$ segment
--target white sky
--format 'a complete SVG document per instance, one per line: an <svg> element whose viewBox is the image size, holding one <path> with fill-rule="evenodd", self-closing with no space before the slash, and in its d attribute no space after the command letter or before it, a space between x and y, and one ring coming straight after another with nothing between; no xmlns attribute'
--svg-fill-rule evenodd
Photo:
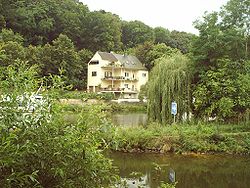
<svg viewBox="0 0 250 188"><path fill-rule="evenodd" d="M225 4L229 0L80 0L84 4L88 6L91 11L101 9L119 15L122 20L130 21L135 20L139 20L152 27L161 26L170 30L175 30L189 32L198 34L198 32L192 25L195 20L203 16L204 12L219 11L221 6Z"/></svg>

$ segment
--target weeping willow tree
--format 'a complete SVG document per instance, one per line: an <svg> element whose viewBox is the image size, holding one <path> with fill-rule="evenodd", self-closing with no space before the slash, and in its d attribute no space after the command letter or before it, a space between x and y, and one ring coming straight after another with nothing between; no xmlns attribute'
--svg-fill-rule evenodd
<svg viewBox="0 0 250 188"><path fill-rule="evenodd" d="M188 58L181 54L177 54L170 57L164 57L157 60L154 67L151 72L150 79L148 83L148 116L151 121L156 121L164 124L173 122L173 118L171 114L171 102L176 101L178 107L176 119L181 120L184 116L189 117L190 108L191 102L191 72L189 69L190 62Z"/></svg>

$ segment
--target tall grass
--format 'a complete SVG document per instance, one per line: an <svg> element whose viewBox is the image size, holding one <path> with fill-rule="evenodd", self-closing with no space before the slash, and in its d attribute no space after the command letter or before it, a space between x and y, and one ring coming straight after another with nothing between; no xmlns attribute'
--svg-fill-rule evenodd
<svg viewBox="0 0 250 188"><path fill-rule="evenodd" d="M181 153L185 152L208 153L216 153L220 152L234 154L250 154L250 126L245 124L235 125L209 124L200 123L196 124L183 124L164 126L160 124L154 123L144 127L122 128L116 128L112 135L107 138L109 141L112 137L112 149L117 150L128 152L157 152L164 153L168 152Z"/></svg>

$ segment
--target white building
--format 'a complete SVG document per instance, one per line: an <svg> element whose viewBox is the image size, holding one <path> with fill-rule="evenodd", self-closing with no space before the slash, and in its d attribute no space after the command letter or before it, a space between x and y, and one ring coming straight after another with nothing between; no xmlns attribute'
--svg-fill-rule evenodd
<svg viewBox="0 0 250 188"><path fill-rule="evenodd" d="M123 55L112 53L100 52L96 52L88 64L88 77L87 84L88 92L112 92L117 96L121 98L138 98L139 91L141 86L145 84L148 80L148 72L146 68L142 64L135 56L127 55Z"/></svg>

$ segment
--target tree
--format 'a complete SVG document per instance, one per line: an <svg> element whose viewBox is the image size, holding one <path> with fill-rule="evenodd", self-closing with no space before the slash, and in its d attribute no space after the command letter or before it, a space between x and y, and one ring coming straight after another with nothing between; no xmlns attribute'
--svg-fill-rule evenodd
<svg viewBox="0 0 250 188"><path fill-rule="evenodd" d="M47 76L51 74L54 75L59 75L62 73L64 77L67 84L71 84L74 89L82 89L86 88L87 63L93 54L89 50L83 49L81 51L77 51L72 41L65 35L61 35L55 40L54 40L52 45L48 44L42 47L34 47L30 46L27 53L28 55L27 60L32 64L38 64L41 70L41 76Z"/></svg>
<svg viewBox="0 0 250 188"><path fill-rule="evenodd" d="M0 14L0 30L6 27L6 22L4 16ZM0 10L1 10L1 9L0 8Z"/></svg>
<svg viewBox="0 0 250 188"><path fill-rule="evenodd" d="M63 74L65 77L68 84L70 84L74 85L74 81L78 74L80 74L80 71L83 63L80 62L80 59L72 41L65 35L61 34L57 39L53 41L53 45L45 45L43 49L43 56L46 56L46 58L42 58L41 66L42 70L42 75L56 74L57 75L61 74L60 70L63 70Z"/></svg>
<svg viewBox="0 0 250 188"><path fill-rule="evenodd" d="M78 75L77 75L75 79L76 79L74 86L74 88L79 89L86 89L87 87L87 79L88 63L89 61L93 55L94 54L90 51L86 49L83 49L79 51L78 50L79 62L81 64L81 68Z"/></svg>
<svg viewBox="0 0 250 188"><path fill-rule="evenodd" d="M124 21L122 23L122 41L125 48L131 48L136 46L137 45L142 44L146 42L153 42L154 40L154 33L152 28L145 24L139 21L132 21L128 22Z"/></svg>
<svg viewBox="0 0 250 188"><path fill-rule="evenodd" d="M156 60L164 56L167 57L169 57L176 53L180 52L179 51L170 47L165 45L164 43L158 44L154 44L150 42L146 42L146 43L139 45L134 48L133 52L136 56L145 66L148 70L150 70L154 67L155 61Z"/></svg>
<svg viewBox="0 0 250 188"><path fill-rule="evenodd" d="M181 52L185 54L189 52L191 47L192 41L195 36L194 34L183 32L175 31L175 30L170 33L169 39L166 43L166 45L170 46L170 47L179 49Z"/></svg>
<svg viewBox="0 0 250 188"><path fill-rule="evenodd" d="M217 61L217 66L212 68L208 71L204 72L200 75L201 78L197 85L193 95L194 95L195 100L194 104L195 108L195 113L197 117L215 117L219 120L222 120L228 122L241 120L242 116L247 110L250 106L250 84L246 82L250 75L250 62L244 61L237 61L235 62L228 59L221 59Z"/></svg>
<svg viewBox="0 0 250 188"><path fill-rule="evenodd" d="M14 1L2 1L1 5L3 10L2 14L6 22L6 27L10 28L24 36L28 44L39 45L37 44L46 44L47 42L51 42L56 38L62 33L69 35L75 42L75 43L80 45L84 41L79 41L81 38L84 30L85 20L86 14L89 12L88 7L77 1L73 0L66 0L62 3L58 1L54 0L44 0L38 1L26 0L22 1L20 0Z"/></svg>
<svg viewBox="0 0 250 188"><path fill-rule="evenodd" d="M37 90L45 80L40 78L38 79L36 74L37 66L29 66L25 63L21 61L7 67L0 67L0 86L1 90L0 103L0 130L1 134L0 147L0 187L86 187L93 188L107 186L109 188L116 178L111 161L104 156L100 148L102 144L103 131L107 128L102 125L107 125L106 118L103 111L99 108L95 107L86 107L75 125L69 124L64 120L63 113L59 109L57 99L58 89L63 89L62 81L60 77L56 76L50 76L52 83L49 88L42 84L42 100L46 99L47 102L40 102L36 105L42 105L38 112L31 113L26 110L33 102L30 98ZM7 96L10 99L6 100Z"/></svg>
<svg viewBox="0 0 250 188"><path fill-rule="evenodd" d="M248 58L249 56L250 51L249 47L250 39L250 4L248 0L231 0L224 6L223 7L221 13L220 11L220 15L222 18L222 26L227 29L229 28L233 28L239 32L240 34L244 36L245 40L245 57Z"/></svg>
<svg viewBox="0 0 250 188"><path fill-rule="evenodd" d="M5 42L5 43L10 41L15 42L22 44L23 44L24 40L24 39L19 33L15 33L10 29L2 29L1 33L0 34L0 40L1 42Z"/></svg>
<svg viewBox="0 0 250 188"><path fill-rule="evenodd" d="M156 27L155 29L154 27L155 40L155 44L162 43L163 43L172 48L175 48L180 50L183 54L190 52L190 50L193 38L195 38L195 35L190 33L175 31L175 30L170 32L170 31L164 28L160 27Z"/></svg>
<svg viewBox="0 0 250 188"><path fill-rule="evenodd" d="M160 43L164 43L167 44L169 42L170 38L170 31L162 27L156 27L155 29L154 27L155 42L156 44Z"/></svg>
<svg viewBox="0 0 250 188"><path fill-rule="evenodd" d="M149 119L153 121L157 121L164 124L172 122L171 111L171 102L176 101L178 106L178 110L177 119L181 121L183 116L186 112L188 118L189 116L191 104L191 79L192 75L189 70L190 60L185 56L181 54L177 54L170 57L164 57L156 61L156 65L152 70L148 84L148 115Z"/></svg>
<svg viewBox="0 0 250 188"><path fill-rule="evenodd" d="M245 82L245 79L249 77L250 72L247 64L249 64L249 53L247 48L249 41L248 31L249 9L249 2L247 1L230 0L221 10L219 13L215 12L205 15L201 21L195 22L195 27L200 31L200 35L194 41L192 51L196 67L196 73L193 81L194 87L195 104L194 102L195 109L194 113L199 117L215 117L219 120L228 121L236 121L240 120L242 115L246 114L249 109L249 94L249 88Z"/></svg>
<svg viewBox="0 0 250 188"><path fill-rule="evenodd" d="M7 66L12 64L16 61L18 60L22 60L25 61L25 49L20 43L16 42L15 42L10 41L6 43L2 43L2 49L4 53L4 59L3 57L1 61L0 59L0 66Z"/></svg>
<svg viewBox="0 0 250 188"><path fill-rule="evenodd" d="M92 51L92 52L101 51L111 51L115 49L119 50L121 47L121 25L119 17L110 13L103 11L96 11L88 14L87 21L87 29L85 33L86 34L85 41L85 45L84 47Z"/></svg>

